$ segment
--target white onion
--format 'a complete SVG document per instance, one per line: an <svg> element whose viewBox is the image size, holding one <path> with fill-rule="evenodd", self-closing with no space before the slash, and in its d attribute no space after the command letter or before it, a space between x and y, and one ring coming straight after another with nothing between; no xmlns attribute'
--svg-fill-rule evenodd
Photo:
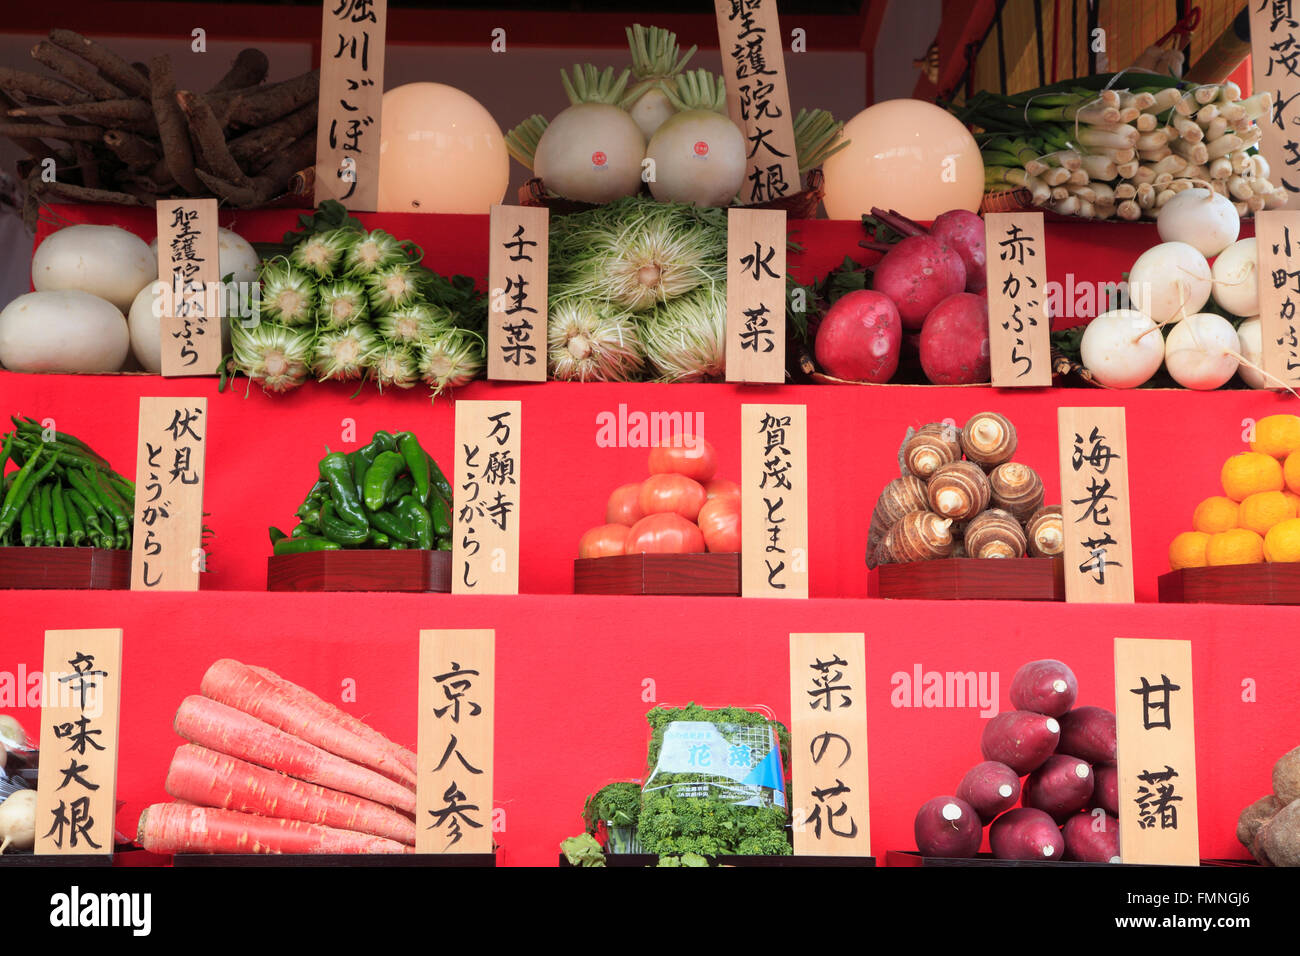
<svg viewBox="0 0 1300 956"><path fill-rule="evenodd" d="M711 110L690 110L676 114L665 122L652 137L645 155L654 161L654 177L649 184L651 192L660 201L695 203L704 206L728 206L743 185L747 166L745 142L742 132L729 118Z"/></svg>
<svg viewBox="0 0 1300 956"><path fill-rule="evenodd" d="M129 351L129 334L124 316L114 305L99 297L77 290L32 292L18 297L0 312L0 365L16 372L111 373L119 370Z"/></svg>
<svg viewBox="0 0 1300 956"><path fill-rule="evenodd" d="M1082 362L1100 384L1114 388L1132 388L1145 383L1159 369L1164 357L1164 341L1155 323L1143 313L1129 309L1116 309L1099 315L1088 324L1081 341Z"/></svg>
<svg viewBox="0 0 1300 956"><path fill-rule="evenodd" d="M1239 365L1237 373L1244 383L1254 389L1264 389L1271 386L1260 369L1263 365L1262 342L1262 321L1257 315L1241 323L1237 329L1240 346L1240 351L1243 361Z"/></svg>
<svg viewBox="0 0 1300 956"><path fill-rule="evenodd" d="M1158 325L1165 325L1201 311L1209 299L1213 286L1210 267L1203 254L1187 243L1175 241L1158 244L1140 255L1130 270L1128 279L1130 299L1134 308L1148 316Z"/></svg>
<svg viewBox="0 0 1300 956"><path fill-rule="evenodd" d="M624 196L634 195L640 190L642 163L645 156L646 140L635 122L624 110L609 104L589 102L568 107L552 120L538 143L534 159L534 171L548 189L566 198L591 203L605 203Z"/></svg>
<svg viewBox="0 0 1300 956"><path fill-rule="evenodd" d="M1212 265L1213 295L1214 301L1225 310L1237 316L1251 316L1259 314L1259 277L1256 239L1251 237L1237 241L1221 252Z"/></svg>
<svg viewBox="0 0 1300 956"><path fill-rule="evenodd" d="M1175 381L1188 388L1199 390L1211 390L1223 386L1239 369L1240 341L1230 322L1215 313L1201 313L1189 316L1172 329L1165 343L1165 366Z"/></svg>
<svg viewBox="0 0 1300 956"><path fill-rule="evenodd" d="M1157 216L1157 229L1163 242L1183 242L1191 245L1207 258L1212 258L1236 241L1240 230L1240 218L1231 200L1211 190L1200 188L1185 189L1166 202Z"/></svg>
<svg viewBox="0 0 1300 956"><path fill-rule="evenodd" d="M37 247L32 260L32 287L39 292L77 290L94 295L111 303L124 314L138 291L156 277L156 257L151 257L147 243L132 233L115 226L75 225L66 227L50 235Z"/></svg>

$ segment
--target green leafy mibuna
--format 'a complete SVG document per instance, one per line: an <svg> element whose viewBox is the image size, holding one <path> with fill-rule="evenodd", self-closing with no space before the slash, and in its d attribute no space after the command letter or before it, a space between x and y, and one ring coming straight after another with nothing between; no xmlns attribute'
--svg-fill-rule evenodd
<svg viewBox="0 0 1300 956"><path fill-rule="evenodd" d="M724 284L712 284L659 306L641 318L640 337L648 360L662 382L691 382L720 381L725 375L726 345L726 294Z"/></svg>
<svg viewBox="0 0 1300 956"><path fill-rule="evenodd" d="M394 309L377 317L374 323L380 335L389 343L412 345L431 338L454 327L453 317L447 309L422 302L418 302Z"/></svg>
<svg viewBox="0 0 1300 956"><path fill-rule="evenodd" d="M418 364L414 352L407 346L395 345L386 343L374 352L371 358L370 366L377 384L381 388L392 386L403 388L412 388L419 380Z"/></svg>
<svg viewBox="0 0 1300 956"><path fill-rule="evenodd" d="M383 267L370 274L366 278L369 299L374 310L380 313L408 305L416 301L419 294L419 284L416 270L413 265L404 262Z"/></svg>
<svg viewBox="0 0 1300 956"><path fill-rule="evenodd" d="M294 266L319 278L326 279L335 274L347 251L355 242L359 234L351 229L338 228L329 231L309 236L295 246L289 256L289 260Z"/></svg>
<svg viewBox="0 0 1300 956"><path fill-rule="evenodd" d="M603 307L586 299L566 299L550 306L548 318L548 364L552 378L564 381L634 381L644 364L643 348L637 333L637 323L632 313Z"/></svg>
<svg viewBox="0 0 1300 956"><path fill-rule="evenodd" d="M347 249L341 265L342 271L348 275L361 278L369 275L383 268L407 262L407 257L401 243L390 234L381 229L376 229L361 236Z"/></svg>
<svg viewBox="0 0 1300 956"><path fill-rule="evenodd" d="M655 708L646 715L652 731L647 762L652 771L645 782L637 835L645 853L684 858L691 854L707 857L735 854L754 855L790 855L792 850L788 835L788 816L786 808L773 802L762 805L742 805L717 797L676 795L676 784L697 793L702 784L710 791L723 792L709 782L717 779L725 789L743 786L728 778L709 778L699 773L667 773L656 771L668 726L677 721L715 723L723 737L733 741L747 728L770 728L775 729L783 773L788 766L789 736L785 727L761 714L740 708L707 709L692 703L682 708Z"/></svg>
<svg viewBox="0 0 1300 956"><path fill-rule="evenodd" d="M335 200L325 200L311 213L300 214L298 218L299 229L286 231L279 243L253 242L254 249L263 260L283 256L288 256L295 246L310 236L340 228L344 228L364 234L364 226L342 204Z"/></svg>
<svg viewBox="0 0 1300 956"><path fill-rule="evenodd" d="M310 329L287 327L267 322L261 322L247 328L242 321L232 321L230 328L232 357L236 370L261 383L265 389L275 392L283 392L302 384L306 380L312 357L313 334Z"/></svg>
<svg viewBox="0 0 1300 956"><path fill-rule="evenodd" d="M319 286L319 302L317 312L318 323L327 327L342 327L358 323L366 318L368 310L368 302L364 286L358 281L345 279L324 283Z"/></svg>
<svg viewBox="0 0 1300 956"><path fill-rule="evenodd" d="M276 259L263 263L259 278L261 283L259 317L263 320L288 326L306 325L314 320L317 297L316 283L309 274L296 268L285 259Z"/></svg>
<svg viewBox="0 0 1300 956"><path fill-rule="evenodd" d="M380 346L380 340L368 326L360 325L322 331L317 335L313 359L313 370L319 380L349 380L361 378L369 366L373 355L377 352Z"/></svg>
<svg viewBox="0 0 1300 956"><path fill-rule="evenodd" d="M435 398L445 390L458 387L467 384L480 374L485 364L483 339L471 332L458 328L446 331L418 344L416 350L421 378L432 387Z"/></svg>

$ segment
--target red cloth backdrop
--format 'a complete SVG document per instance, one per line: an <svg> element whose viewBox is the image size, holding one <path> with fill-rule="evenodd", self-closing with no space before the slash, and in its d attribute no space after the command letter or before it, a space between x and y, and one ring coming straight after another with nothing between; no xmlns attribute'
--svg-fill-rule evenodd
<svg viewBox="0 0 1300 956"><path fill-rule="evenodd" d="M809 405L811 601L572 597L572 562L580 532L602 521L606 496L618 485L645 475L646 449L600 445L600 416L639 412L699 413L719 455L721 477L738 477L740 404L773 392L722 385L472 385L455 397L523 400L521 598L265 594L266 526L289 528L326 446L345 450L378 428L412 428L445 466L452 461L453 404L419 389L400 393L315 384L275 398L245 384L219 395L213 379L165 380L152 376L30 376L0 372L0 408L44 418L92 443L124 472L130 473L140 395L204 395L211 403L205 505L215 536L210 570L200 596L14 593L5 599L0 673L39 670L45 628L124 627L126 639L119 827L130 833L140 808L158 799L175 738L170 717L210 662L225 655L265 665L337 701L346 679L356 679L357 699L343 704L404 743L414 744L416 632L427 627L496 627L498 643L497 806L505 811L502 863L553 863L559 839L578 831L583 796L609 780L641 774L647 734L642 716L651 703L767 704L788 719L787 638L791 630L866 632L874 849L911 848L911 818L922 800L950 791L979 754L979 709L893 707L890 675L921 670L998 672L1003 708L1012 672L1027 659L1056 656L1076 668L1083 702L1113 706L1112 637L1190 637L1194 645L1203 856L1241 855L1232 835L1238 810L1267 790L1272 761L1293 746L1300 653L1291 639L1297 612L1287 609L1064 606L867 600L863 555L870 512L881 487L897 473L896 450L906 426L993 409L1006 413L1020 429L1019 459L1041 470L1052 500L1058 496L1055 408L1065 404L1126 406L1138 601L1153 602L1169 539L1188 526L1195 503L1217 491L1222 460L1242 449L1243 421L1295 407L1273 393L1067 390L1027 392L906 386L784 388L779 400ZM1055 281L1114 280L1155 237L1152 227L1053 223L1049 228L1049 273ZM433 269L483 276L487 217L365 216L422 245ZM855 223L817 222L791 225L806 249L795 265L819 274L858 250ZM152 238L152 212L60 206L66 220L120 222ZM294 223L292 212L239 213L232 226L252 240L275 238ZM1257 682L1257 702L1242 701L1246 679ZM19 717L34 733L36 713Z"/></svg>

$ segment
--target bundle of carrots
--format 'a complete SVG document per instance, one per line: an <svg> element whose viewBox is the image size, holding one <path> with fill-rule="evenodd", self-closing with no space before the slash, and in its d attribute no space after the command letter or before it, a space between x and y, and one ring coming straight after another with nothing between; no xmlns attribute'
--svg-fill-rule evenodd
<svg viewBox="0 0 1300 956"><path fill-rule="evenodd" d="M261 205L285 191L295 173L314 162L319 73L312 71L278 83L263 83L270 67L266 54L254 48L242 50L221 80L203 94L177 88L169 56L156 56L148 64L128 62L106 46L68 29L54 29L32 49L32 57L50 72L34 72L0 66L0 131L30 156L19 164L25 192L24 217L33 222L42 198L148 206L161 197L214 196L240 208Z"/></svg>
<svg viewBox="0 0 1300 956"><path fill-rule="evenodd" d="M149 806L140 817L137 841L154 853L275 853L320 854L413 852L416 755L307 690L263 668L224 658L211 665L202 680L201 695L188 696L177 711L174 729L189 742L176 750L164 787L177 802Z"/></svg>

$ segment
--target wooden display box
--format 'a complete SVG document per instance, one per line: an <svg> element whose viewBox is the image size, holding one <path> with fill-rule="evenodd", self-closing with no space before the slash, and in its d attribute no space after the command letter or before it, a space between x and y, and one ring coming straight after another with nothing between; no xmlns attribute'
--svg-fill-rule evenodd
<svg viewBox="0 0 1300 956"><path fill-rule="evenodd" d="M1026 558L1011 559L948 558L902 564L881 565L869 573L868 596L892 599L932 600L990 600L1065 601L1064 567L1062 558Z"/></svg>
<svg viewBox="0 0 1300 956"><path fill-rule="evenodd" d="M0 589L129 589L132 552L127 550L77 547L0 547Z"/></svg>
<svg viewBox="0 0 1300 956"><path fill-rule="evenodd" d="M273 555L268 558L267 591L374 591L451 593L451 553L446 551L410 549L400 550L376 550L322 551L291 555Z"/></svg>
<svg viewBox="0 0 1300 956"><path fill-rule="evenodd" d="M496 867L496 853L370 854L201 854L185 853L172 856L173 866L184 868L229 867L358 868Z"/></svg>
<svg viewBox="0 0 1300 956"><path fill-rule="evenodd" d="M689 595L739 596L741 592L740 557L738 553L699 553L695 554L640 554L574 559L575 594Z"/></svg>
<svg viewBox="0 0 1300 956"><path fill-rule="evenodd" d="M1161 603L1205 603L1271 605L1300 605L1300 563L1262 563L1258 564L1182 569L1161 575L1158 580L1158 596Z"/></svg>
<svg viewBox="0 0 1300 956"><path fill-rule="evenodd" d="M875 857L807 855L803 856L795 855L782 856L772 855L727 855L709 858L709 866L756 867L760 868L839 867L876 867ZM605 853L606 866L612 868L657 867L658 857L652 854L613 854ZM574 868L562 852L559 856L560 868Z"/></svg>

